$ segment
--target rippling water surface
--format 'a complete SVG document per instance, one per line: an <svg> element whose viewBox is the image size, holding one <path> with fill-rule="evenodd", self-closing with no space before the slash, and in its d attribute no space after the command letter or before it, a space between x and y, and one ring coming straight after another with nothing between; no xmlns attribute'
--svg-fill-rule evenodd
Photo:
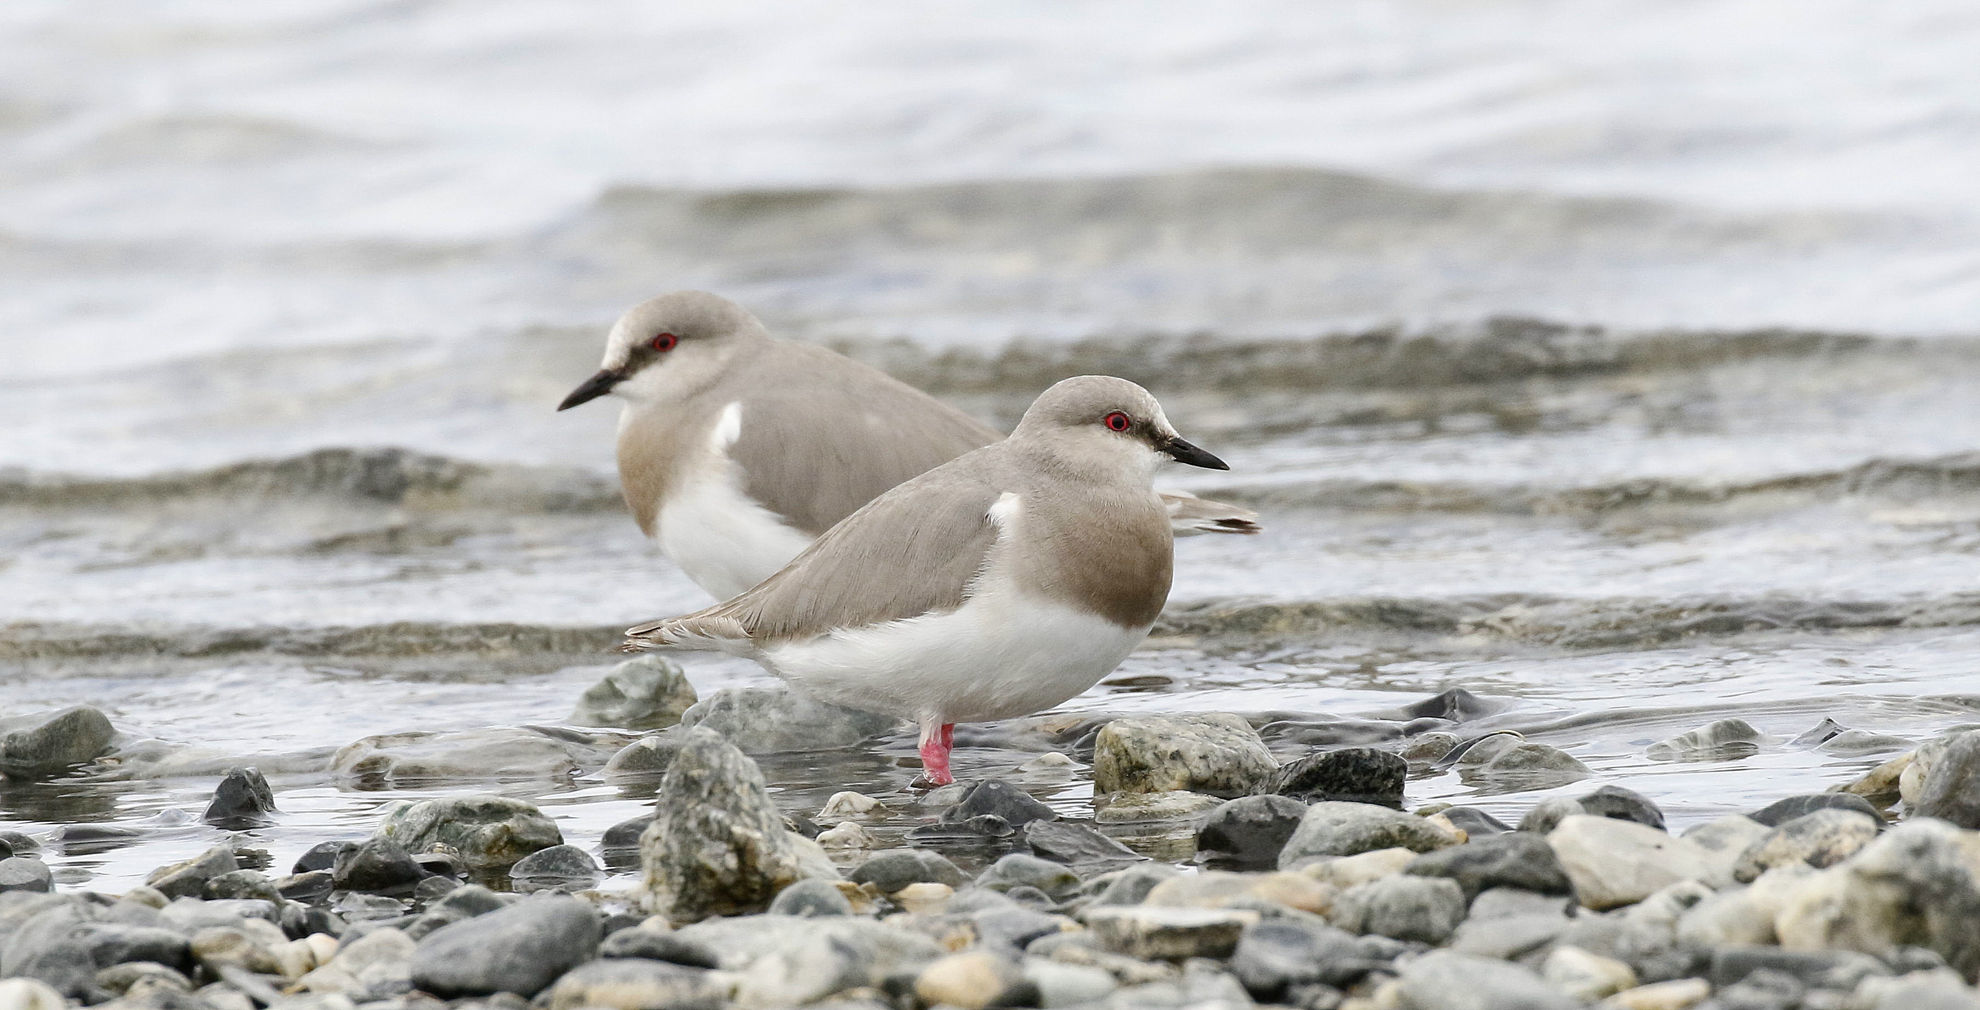
<svg viewBox="0 0 1980 1010"><path fill-rule="evenodd" d="M1492 4L1252 5L1164 18L1102 5L987 20L919 7L727 5L719 12L497 4L186 5L101 20L65 4L17 4L1 15L0 286L0 716L92 703L120 728L119 758L47 783L0 783L0 822L45 838L65 882L114 889L215 839L195 814L225 767L254 762L276 783L281 819L253 836L283 866L316 840L368 833L382 804L442 792L494 789L537 799L583 844L641 809L652 788L598 771L624 733L568 733L576 774L376 783L331 772L335 749L374 733L564 728L575 697L609 665L614 627L705 601L642 541L616 499L609 404L555 415L549 408L593 368L606 324L627 303L672 287L707 286L746 301L783 334L835 344L1002 426L1057 377L1106 370L1150 385L1183 430L1234 469L1173 474L1173 485L1254 504L1268 534L1181 542L1171 610L1147 647L1060 717L962 735L959 775L1009 775L1073 815L1091 812L1086 770L1015 770L1043 748L1080 758L1079 721L1121 712L1223 710L1253 716L1282 753L1402 726L1401 706L1456 687L1504 703L1459 731L1516 730L1574 753L1606 780L1646 791L1682 823L1836 783L1947 727L1980 719L1980 207L1980 17L1952 2L1840 13L1784 3ZM905 731L840 752L763 758L781 803L804 814L842 787L890 800L883 836L915 825ZM1728 715L1768 735L1738 759L1659 763L1648 744ZM1511 818L1547 792L1445 770L1412 781L1410 800L1464 799ZM699 689L769 682L749 663L690 657ZM1844 746L1797 740L1825 718L1859 732Z"/></svg>

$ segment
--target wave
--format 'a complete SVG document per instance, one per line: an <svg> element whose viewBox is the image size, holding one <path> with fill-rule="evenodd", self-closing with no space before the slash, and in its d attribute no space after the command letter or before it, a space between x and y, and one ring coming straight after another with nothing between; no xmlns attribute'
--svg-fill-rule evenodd
<svg viewBox="0 0 1980 1010"><path fill-rule="evenodd" d="M34 473L16 469L0 472L0 507L59 509L145 507L175 499L315 499L435 511L479 508L513 512L577 512L621 509L616 478L576 468L479 463L388 447L384 448L327 448L281 459L245 461L211 469L130 478L88 477Z"/></svg>
<svg viewBox="0 0 1980 1010"><path fill-rule="evenodd" d="M1714 483L1665 478L1643 478L1587 487L1562 489L1445 482L1370 481L1325 479L1266 485L1235 484L1204 492L1266 510L1318 508L1364 511L1410 511L1575 517L1608 515L1643 510L1708 510L1732 507L1784 510L1849 499L1889 502L1911 502L1940 498L1970 499L1980 488L1980 453L1961 453L1926 459L1872 459L1846 468L1786 475L1748 482Z"/></svg>
<svg viewBox="0 0 1980 1010"><path fill-rule="evenodd" d="M1202 648L1346 640L1372 636L1510 643L1575 650L1649 648L1684 640L1783 631L1820 632L1980 627L1980 591L1935 597L1879 600L1814 598L1772 594L1760 597L1576 598L1523 594L1446 597L1355 597L1305 601L1210 600L1170 605L1151 633L1157 648L1187 639ZM25 622L0 627L0 659L13 661L211 659L249 655L398 658L587 657L609 662L623 634L620 626L571 627L505 623L396 622L347 627L113 627Z"/></svg>

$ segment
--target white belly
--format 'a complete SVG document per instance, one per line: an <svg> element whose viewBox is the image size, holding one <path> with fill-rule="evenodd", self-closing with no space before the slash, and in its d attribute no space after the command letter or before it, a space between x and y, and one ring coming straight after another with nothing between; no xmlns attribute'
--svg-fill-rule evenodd
<svg viewBox="0 0 1980 1010"><path fill-rule="evenodd" d="M1147 628L1127 629L1099 617L1007 591L977 595L953 612L834 633L807 641L774 646L761 653L762 662L791 683L827 702L927 723L984 721L1016 717L1048 709L1081 693L1112 671L1146 636Z"/></svg>
<svg viewBox="0 0 1980 1010"><path fill-rule="evenodd" d="M740 489L736 468L731 464L707 468L707 476L679 489L660 506L654 537L661 551L699 586L719 600L731 599L772 575L808 546L812 539L781 521L778 516L756 503Z"/></svg>

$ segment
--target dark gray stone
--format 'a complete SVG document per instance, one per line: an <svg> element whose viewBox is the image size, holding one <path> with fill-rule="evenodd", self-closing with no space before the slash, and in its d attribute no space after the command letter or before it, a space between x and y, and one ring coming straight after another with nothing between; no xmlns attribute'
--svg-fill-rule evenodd
<svg viewBox="0 0 1980 1010"><path fill-rule="evenodd" d="M204 897L212 899L249 899L269 901L278 904L284 900L284 896L272 880L258 870L242 869L216 875L208 880L202 892Z"/></svg>
<svg viewBox="0 0 1980 1010"><path fill-rule="evenodd" d="M334 887L341 890L351 890L382 894L401 895L409 892L416 883L426 875L403 846L389 839L375 837L338 853L332 870Z"/></svg>
<svg viewBox="0 0 1980 1010"><path fill-rule="evenodd" d="M54 889L52 872L40 859L29 856L16 856L0 859L0 893L16 891L39 892L50 892Z"/></svg>
<svg viewBox="0 0 1980 1010"><path fill-rule="evenodd" d="M614 753L604 766L604 773L615 778L658 779L670 767L680 748L681 734L672 731L643 737L634 741Z"/></svg>
<svg viewBox="0 0 1980 1010"><path fill-rule="evenodd" d="M1951 738L1926 774L1918 796L1915 813L1920 816L1939 818L1969 830L1980 828L1980 731L1969 731Z"/></svg>
<svg viewBox="0 0 1980 1010"><path fill-rule="evenodd" d="M619 930L606 937L599 949L600 958L642 958L701 968L716 968L720 966L720 960L716 953L704 944L692 939L686 939L673 932L634 927Z"/></svg>
<svg viewBox="0 0 1980 1010"><path fill-rule="evenodd" d="M88 706L77 706L56 712L0 720L0 776L18 779L37 779L52 776L95 759L109 750L116 732L103 712Z"/></svg>
<svg viewBox="0 0 1980 1010"><path fill-rule="evenodd" d="M1888 975L1890 970L1874 957L1853 951L1832 950L1816 951L1793 951L1771 946L1728 946L1711 952L1707 977L1715 989L1727 988L1760 971L1774 972L1795 979L1805 986L1851 990L1863 978L1874 975Z"/></svg>
<svg viewBox="0 0 1980 1010"><path fill-rule="evenodd" d="M600 879L602 874L597 862L584 850L573 845L563 844L539 850L517 862L509 871L518 891L527 892L550 889L576 889L590 887Z"/></svg>
<svg viewBox="0 0 1980 1010"><path fill-rule="evenodd" d="M229 769L217 787L213 797L202 816L205 822L227 830L245 830L267 824L273 819L269 816L276 811L272 790L265 777L254 767Z"/></svg>
<svg viewBox="0 0 1980 1010"><path fill-rule="evenodd" d="M1139 905L1156 886L1181 874L1177 869L1166 864L1148 864L1106 874L1088 881L1082 887L1082 892L1092 895L1087 904L1094 906L1109 905Z"/></svg>
<svg viewBox="0 0 1980 1010"><path fill-rule="evenodd" d="M1008 892L1016 887L1028 886L1056 899L1070 895L1080 887L1079 878L1063 865L1023 853L1013 853L1003 857L984 871L975 881L977 886L995 891Z"/></svg>
<svg viewBox="0 0 1980 1010"><path fill-rule="evenodd" d="M1064 930L1065 922L1063 918L1032 908L1014 907L1001 909L986 909L969 916L981 944L1004 949L1013 955L1041 937L1056 934Z"/></svg>
<svg viewBox="0 0 1980 1010"><path fill-rule="evenodd" d="M967 878L955 864L939 854L928 850L902 848L877 852L852 871L850 878L854 883L872 883L881 894L891 894L916 882L933 882L961 888Z"/></svg>
<svg viewBox="0 0 1980 1010"><path fill-rule="evenodd" d="M1000 818L1013 828L1020 829L1031 822L1041 820L1049 821L1058 819L1057 813L1019 788L1003 780L992 779L976 783L968 788L960 802L944 811L941 816L943 823L962 823L983 815L992 815Z"/></svg>
<svg viewBox="0 0 1980 1010"><path fill-rule="evenodd" d="M88 952L85 939L92 927L89 914L77 901L68 901L48 906L25 918L0 944L0 978L25 977L38 979L70 998L83 998L98 966Z"/></svg>
<svg viewBox="0 0 1980 1010"><path fill-rule="evenodd" d="M146 883L169 897L201 897L208 881L217 875L241 869L231 846L223 844L211 848L191 859L154 870L147 878Z"/></svg>
<svg viewBox="0 0 1980 1010"><path fill-rule="evenodd" d="M438 929L421 940L412 957L411 976L414 987L444 999L507 992L530 998L573 967L593 957L599 946L601 929L597 913L584 901L561 895L543 895Z"/></svg>
<svg viewBox="0 0 1980 1010"><path fill-rule="evenodd" d="M1543 894L1572 896L1574 889L1552 848L1542 836L1521 832L1510 832L1423 854L1406 866L1404 872L1412 875L1444 878L1456 881L1468 902L1488 888L1507 887Z"/></svg>
<svg viewBox="0 0 1980 1010"><path fill-rule="evenodd" d="M324 869L298 873L272 881L279 896L285 900L309 902L328 896L334 888L333 875L330 870Z"/></svg>
<svg viewBox="0 0 1980 1010"><path fill-rule="evenodd" d="M1484 837L1512 831L1514 828L1488 812L1478 808L1462 806L1452 806L1438 812L1474 840Z"/></svg>
<svg viewBox="0 0 1980 1010"><path fill-rule="evenodd" d="M800 916L822 916L851 915L853 911L850 902L833 882L820 879L801 880L782 890L771 903L768 911L773 914Z"/></svg>
<svg viewBox="0 0 1980 1010"><path fill-rule="evenodd" d="M353 841L339 840L319 842L306 851L295 863L291 872L295 874L300 874L322 870L330 870L334 867L337 855L341 850L358 844Z"/></svg>
<svg viewBox="0 0 1980 1010"><path fill-rule="evenodd" d="M1466 781L1484 782L1502 791L1550 788L1567 784L1588 777L1593 771L1578 759L1560 749L1546 744L1525 742L1503 750L1484 763L1464 770L1462 774Z"/></svg>
<svg viewBox="0 0 1980 1010"><path fill-rule="evenodd" d="M1746 816L1768 827L1777 827L1786 822L1821 809L1840 809L1856 811L1870 817L1881 825L1883 817L1876 808L1862 797L1852 793L1831 792L1791 796L1776 801Z"/></svg>
<svg viewBox="0 0 1980 1010"><path fill-rule="evenodd" d="M1651 745L1646 753L1653 760L1691 762L1733 760L1756 754L1764 737L1760 732L1744 720L1731 718L1714 722L1706 726Z"/></svg>
<svg viewBox="0 0 1980 1010"><path fill-rule="evenodd" d="M154 962L188 974L194 969L194 961L188 938L184 933L165 928L111 923L95 923L83 930L78 938L95 966L99 968L129 962Z"/></svg>
<svg viewBox="0 0 1980 1010"><path fill-rule="evenodd" d="M1066 865L1082 876L1118 869L1148 859L1088 825L1057 821L1035 820L1025 825L1023 835L1036 856Z"/></svg>
<svg viewBox="0 0 1980 1010"><path fill-rule="evenodd" d="M1616 785L1605 785L1581 797L1577 801L1583 812L1591 815L1634 822L1661 830L1666 830L1665 816L1655 802L1637 792Z"/></svg>
<svg viewBox="0 0 1980 1010"><path fill-rule="evenodd" d="M1307 755L1281 767L1268 788L1270 792L1295 798L1307 803L1334 800L1369 803L1400 809L1409 762L1397 754L1366 747L1353 747Z"/></svg>
<svg viewBox="0 0 1980 1010"><path fill-rule="evenodd" d="M1354 935L1328 925L1283 919L1266 919L1246 928L1230 960L1230 969L1251 995L1262 1001L1276 1001L1292 987L1311 984L1346 986L1359 981L1376 965L1364 957Z"/></svg>
<svg viewBox="0 0 1980 1010"><path fill-rule="evenodd" d="M1280 855L1307 810L1307 804L1289 796L1266 794L1230 800L1210 813L1197 833L1196 845L1200 858L1208 865L1221 869L1248 870L1275 869Z"/></svg>
<svg viewBox="0 0 1980 1010"><path fill-rule="evenodd" d="M610 826L604 833L601 840L601 850L605 865L614 871L637 870L639 863L639 839L655 817L650 812Z"/></svg>

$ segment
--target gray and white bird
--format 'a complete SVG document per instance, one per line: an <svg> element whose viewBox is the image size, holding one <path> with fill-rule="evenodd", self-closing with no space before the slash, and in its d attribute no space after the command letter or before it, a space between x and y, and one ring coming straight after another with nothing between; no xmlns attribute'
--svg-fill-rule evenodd
<svg viewBox="0 0 1980 1010"><path fill-rule="evenodd" d="M1061 381L1038 396L1009 437L960 456L887 491L824 533L789 564L735 598L692 614L629 628L625 650L719 650L755 660L797 688L828 703L917 721L926 783L947 784L954 723L1016 717L1050 708L1088 689L1116 667L1148 633L1171 589L1172 549L1171 514L1151 484L1160 465L1168 461L1228 470L1222 460L1179 437L1153 396L1133 382L1108 376L1081 376Z"/></svg>
<svg viewBox="0 0 1980 1010"><path fill-rule="evenodd" d="M936 466L1003 437L964 413L875 369L824 348L775 338L744 308L711 293L685 291L660 296L632 308L611 329L600 370L568 395L559 411L611 393L626 402L618 428L617 457L624 497L639 526L691 580L718 599L731 598L770 576L828 529L883 492ZM1256 514L1246 508L1168 492L1163 504L1176 533L1256 533Z"/></svg>

